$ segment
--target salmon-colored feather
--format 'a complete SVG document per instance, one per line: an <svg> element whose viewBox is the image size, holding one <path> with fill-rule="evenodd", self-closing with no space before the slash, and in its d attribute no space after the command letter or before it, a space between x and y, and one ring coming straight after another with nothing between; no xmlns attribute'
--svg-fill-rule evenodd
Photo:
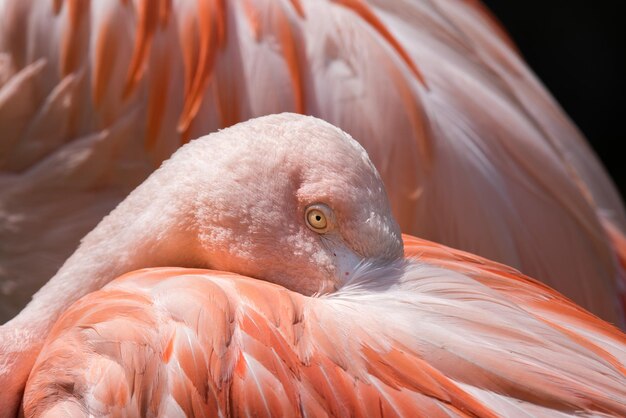
<svg viewBox="0 0 626 418"><path fill-rule="evenodd" d="M294 110L299 113L306 113L305 102L305 88L303 84L303 78L304 69L299 60L295 35L290 22L284 10L279 6L274 6L274 11L276 18L276 22L278 37L282 50L281 52L285 61L290 75L294 97Z"/></svg>
<svg viewBox="0 0 626 418"><path fill-rule="evenodd" d="M367 3L362 0L332 0L351 9L356 13L375 29L397 52L413 74L424 87L428 88L427 83L415 64L397 40L389 31L386 27L372 11L367 4Z"/></svg>
<svg viewBox="0 0 626 418"><path fill-rule="evenodd" d="M167 81L170 75L169 61L166 57L163 61L164 68L158 73L154 75L150 83L149 105L147 110L148 114L146 138L146 147L150 149L154 147L156 143L163 119L165 115L168 91L168 86ZM169 55L166 51L162 53Z"/></svg>
<svg viewBox="0 0 626 418"><path fill-rule="evenodd" d="M198 111L203 98L203 94L213 70L217 42L216 38L215 29L216 23L213 17L213 10L208 1L199 1L198 17L199 41L197 63L193 78L190 80L189 89L187 93L185 106L182 111L181 117L178 128L181 131L186 131Z"/></svg>
<svg viewBox="0 0 626 418"><path fill-rule="evenodd" d="M93 68L92 81L93 85L92 89L93 100L97 108L100 104L113 74L113 67L115 60L115 53L117 48L116 39L112 32L115 30L114 25L110 23L104 25L102 30L98 37L94 60L95 64Z"/></svg>
<svg viewBox="0 0 626 418"><path fill-rule="evenodd" d="M135 36L135 41L133 57L129 68L123 95L126 99L133 91L143 74L149 52L152 44L152 40L161 16L160 14L162 6L160 4L156 6L147 0L139 2L137 32Z"/></svg>
<svg viewBox="0 0 626 418"><path fill-rule="evenodd" d="M68 22L64 36L64 40L60 52L61 66L60 71L63 77L76 70L79 65L79 58L83 51L85 39L79 37L80 26L86 24L87 20L85 17L89 10L89 2L77 0L67 0L66 9L67 18Z"/></svg>
<svg viewBox="0 0 626 418"><path fill-rule="evenodd" d="M24 405L26 416L49 409L68 398L80 405L84 413L160 413L172 407L170 397L187 416L195 413L270 416L296 416L318 413L364 416L443 416L447 413L480 416L500 416L539 410L566 413L624 414L626 341L620 332L581 310L572 329L560 325L559 309L571 303L557 293L507 267L439 245L405 236L407 257L415 257L422 266L393 277L377 277L386 287L368 288L367 281L326 297L310 298L261 281L218 272L177 269L149 269L130 274L75 304L55 325L28 381ZM468 287L456 296L453 288L429 291L429 265L447 266L437 274L458 275ZM527 322L521 330L512 329L500 340L501 322L512 313ZM456 314L455 304L490 315L480 324ZM441 334L435 332L439 322L464 329L459 336ZM493 346L502 358L488 366L479 352ZM376 313L395 311L394 320L381 329ZM77 383L66 390L56 376L60 372ZM143 405L137 397L151 389L151 405ZM551 310L536 304L541 295L549 295ZM592 376L580 364L590 365L604 374ZM335 356L344 350L351 363L343 363ZM62 347L72 347L73 356L59 354ZM106 359L116 365L104 368L96 365ZM535 349L550 357L528 357ZM334 341L327 345L322 342L326 335L334 335ZM521 285L533 291L516 292ZM503 408L501 401L506 399L511 409ZM119 381L119 367L127 378ZM402 291L401 301L391 301ZM84 375L82 370L93 370L93 374Z"/></svg>
<svg viewBox="0 0 626 418"><path fill-rule="evenodd" d="M227 26L226 0L214 0L214 6L216 10L217 40L218 48L223 48L225 44L226 40Z"/></svg>

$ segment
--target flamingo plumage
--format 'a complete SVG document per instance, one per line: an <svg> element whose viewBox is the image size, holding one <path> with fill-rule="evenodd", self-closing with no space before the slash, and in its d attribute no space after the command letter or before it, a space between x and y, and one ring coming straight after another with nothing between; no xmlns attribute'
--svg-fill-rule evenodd
<svg viewBox="0 0 626 418"><path fill-rule="evenodd" d="M618 416L626 415L626 341L622 333L585 312L555 292L503 266L429 242L406 237L407 254L420 258L420 265L393 265L364 274L331 296L314 298L257 280L214 271L175 269L147 269L132 273L81 300L65 313L55 326L30 375L24 399L25 416L222 416L445 416L556 416L604 414ZM442 263L455 267L438 268Z"/></svg>
<svg viewBox="0 0 626 418"><path fill-rule="evenodd" d="M253 120L198 140L182 148L91 232L57 275L35 297L34 301L12 323L31 331L30 340L43 345L26 384L23 403L24 416L409 416L623 416L626 412L626 335L579 307L555 291L509 267L464 252L410 236L401 237L384 193L383 183L364 151L347 135L324 122L300 115L278 115ZM157 267L131 272L75 302L66 312L60 313L82 294L97 289L125 270L173 263L210 267L229 271ZM324 223L309 218L311 206L323 212ZM142 230L141 239L126 241ZM154 260L144 254L153 248Z"/></svg>
<svg viewBox="0 0 626 418"><path fill-rule="evenodd" d="M335 0L142 1L8 0L0 2L0 274L3 318L11 318L76 248L80 238L185 141L254 116L285 111L313 114L340 127L362 142L385 181L395 215L403 231L511 265L553 287L609 322L624 326L624 277L626 220L621 199L582 136L527 67L504 32L479 2L442 0L391 1Z"/></svg>

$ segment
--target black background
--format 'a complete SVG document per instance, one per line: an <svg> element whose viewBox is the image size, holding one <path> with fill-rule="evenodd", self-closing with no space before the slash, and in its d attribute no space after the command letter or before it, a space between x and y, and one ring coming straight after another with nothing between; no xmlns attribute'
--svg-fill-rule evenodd
<svg viewBox="0 0 626 418"><path fill-rule="evenodd" d="M623 103L625 96L626 16L623 12L625 0L483 0L507 29L519 47L526 60L547 87L582 131L605 165L624 198L626 194L626 152L619 152L618 147L626 148L626 137L623 123L626 118Z"/></svg>

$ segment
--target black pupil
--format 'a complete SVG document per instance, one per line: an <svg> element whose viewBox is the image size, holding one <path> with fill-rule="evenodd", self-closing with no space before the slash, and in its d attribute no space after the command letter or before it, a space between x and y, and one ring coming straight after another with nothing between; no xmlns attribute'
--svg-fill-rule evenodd
<svg viewBox="0 0 626 418"><path fill-rule="evenodd" d="M318 221L322 220L321 219L321 216L320 215L316 215L315 219Z"/></svg>

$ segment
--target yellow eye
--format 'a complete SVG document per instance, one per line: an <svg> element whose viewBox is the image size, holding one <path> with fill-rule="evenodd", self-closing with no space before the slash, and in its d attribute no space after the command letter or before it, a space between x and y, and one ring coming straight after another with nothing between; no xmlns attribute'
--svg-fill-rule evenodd
<svg viewBox="0 0 626 418"><path fill-rule="evenodd" d="M307 208L305 215L305 219L308 227L314 231L318 233L324 233L329 229L330 225L330 221L329 217L330 213L330 209L325 206L326 205L317 204Z"/></svg>

